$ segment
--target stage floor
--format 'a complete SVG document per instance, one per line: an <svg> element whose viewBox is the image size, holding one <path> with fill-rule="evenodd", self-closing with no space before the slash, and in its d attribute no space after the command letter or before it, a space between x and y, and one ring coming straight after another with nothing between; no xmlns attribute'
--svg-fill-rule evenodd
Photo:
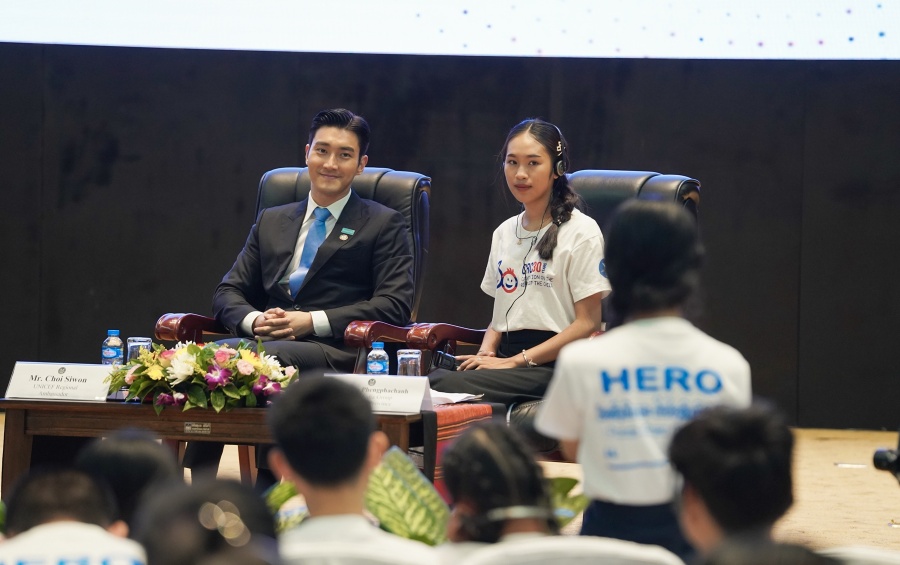
<svg viewBox="0 0 900 565"><path fill-rule="evenodd" d="M873 469L872 454L879 448L897 448L897 432L816 429L796 429L795 468L795 505L777 525L775 534L779 540L805 544L815 549L846 545L868 545L900 550L900 483L889 473ZM237 448L227 445L219 472L219 477L239 479ZM580 465L567 463L543 463L548 476L571 476L581 479ZM577 533L579 520L567 527L565 533ZM4 421L5 414L0 414L0 422Z"/></svg>

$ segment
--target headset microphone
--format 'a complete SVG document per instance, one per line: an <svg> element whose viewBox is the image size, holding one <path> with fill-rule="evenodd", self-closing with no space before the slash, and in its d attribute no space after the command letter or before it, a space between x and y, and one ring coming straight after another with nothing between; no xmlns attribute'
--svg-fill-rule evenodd
<svg viewBox="0 0 900 565"><path fill-rule="evenodd" d="M556 146L556 161L554 166L554 170L557 176L563 176L567 171L567 164L564 156L565 152L565 147L562 142L563 138L561 131L556 125L548 122L544 122L554 127L558 133L559 139Z"/></svg>

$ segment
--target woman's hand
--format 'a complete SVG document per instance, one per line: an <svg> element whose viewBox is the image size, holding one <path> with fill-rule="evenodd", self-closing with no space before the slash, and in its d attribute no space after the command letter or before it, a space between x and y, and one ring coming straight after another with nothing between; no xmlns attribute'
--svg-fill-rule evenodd
<svg viewBox="0 0 900 565"><path fill-rule="evenodd" d="M491 369L497 369L514 368L518 366L514 358L497 358L495 352L482 350L474 355L465 355L457 356L457 360L461 362L456 370L476 370L484 368Z"/></svg>

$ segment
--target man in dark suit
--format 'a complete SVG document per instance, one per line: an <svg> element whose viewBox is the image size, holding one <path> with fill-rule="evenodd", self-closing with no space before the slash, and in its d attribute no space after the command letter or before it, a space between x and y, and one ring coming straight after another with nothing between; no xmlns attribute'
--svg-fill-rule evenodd
<svg viewBox="0 0 900 565"><path fill-rule="evenodd" d="M399 213L373 201L362 199L351 190L351 181L365 169L370 128L365 120L346 109L325 110L314 116L305 153L311 184L309 197L301 202L262 210L234 264L217 288L213 302L215 317L235 335L264 341L265 352L300 370L319 369L351 372L358 352L343 345L343 331L352 320L379 320L400 326L409 323L414 294L413 259L406 234L405 220ZM191 443L185 456L185 466L194 468L217 462L221 452L221 444ZM226 341L237 343L241 337Z"/></svg>

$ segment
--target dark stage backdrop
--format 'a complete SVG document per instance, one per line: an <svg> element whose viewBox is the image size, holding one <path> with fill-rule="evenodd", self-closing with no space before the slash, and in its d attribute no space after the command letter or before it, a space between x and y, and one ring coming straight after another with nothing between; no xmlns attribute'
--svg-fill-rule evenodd
<svg viewBox="0 0 900 565"><path fill-rule="evenodd" d="M374 127L369 164L423 172L433 177L432 246L419 321L447 321L481 328L489 320L490 302L478 289L493 227L516 211L498 176L497 152L509 127L526 116L540 116L558 123L569 138L574 168L642 169L693 176L702 182L701 225L708 253L703 312L697 323L710 334L739 348L752 364L755 393L772 398L799 426L896 428L899 384L893 351L898 310L896 243L900 238L900 62L609 60L438 57L201 51L0 44L0 155L2 268L0 377L7 378L15 360L96 362L106 328L119 328L124 335L150 335L159 314L177 311L209 312L213 288L232 263L252 223L258 178L267 169L301 164L309 119L321 108L345 106L366 116Z"/></svg>

